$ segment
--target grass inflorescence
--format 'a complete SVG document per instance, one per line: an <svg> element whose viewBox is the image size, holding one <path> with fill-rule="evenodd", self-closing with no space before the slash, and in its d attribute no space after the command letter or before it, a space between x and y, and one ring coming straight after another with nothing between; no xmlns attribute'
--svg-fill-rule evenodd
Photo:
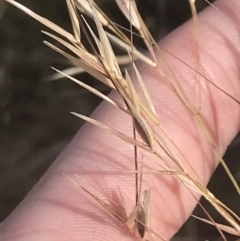
<svg viewBox="0 0 240 241"><path fill-rule="evenodd" d="M175 179L187 188L193 197L198 201L199 196L203 196L226 221L228 225L221 224L214 220L205 208L199 203L209 219L194 216L194 217L215 226L223 238L225 232L240 236L239 216L217 198L206 186L199 176L198 171L194 169L191 163L169 133L163 124L146 85L146 81L134 61L141 62L153 69L158 75L163 84L169 89L182 104L195 123L202 132L205 139L217 159L223 166L238 194L240 194L240 189L222 157L218 148L218 144L201 113L203 91L201 82L204 81L236 102L236 99L213 83L205 75L201 61L201 54L199 46L198 18L194 0L189 0L193 18L192 25L192 40L194 44L195 67L183 62L189 68L194 71L195 83L197 98L193 99L182 86L182 82L167 59L170 54L176 61L181 61L178 56L159 47L153 38L141 17L136 4L134 0L116 0L119 8L128 20L130 24L130 37L128 37L121 28L108 18L93 0L66 0L72 25L73 33L68 32L47 19L39 15L14 0L5 0L49 28L53 33L42 31L54 42L58 42L58 46L52 42L44 41L45 44L69 60L75 68L61 71L53 67L57 74L52 78L57 79L62 75L103 99L120 111L132 117L133 136L128 135L99 121L75 112L72 114L111 133L133 146L135 159L133 161L135 168L131 171L125 171L135 175L136 191L136 198L133 211L129 212L120 189L118 194L121 196L124 215L109 204L103 201L89 191L83 181L76 176L77 180L69 178L75 183L108 213L122 223L126 224L130 231L134 233L139 239L151 240L151 234L164 241L160 234L151 228L151 188L142 190L142 181L145 175L168 175ZM117 92L122 101L116 101L93 87L75 78L72 74L86 72L104 84ZM148 51L147 56L135 47L132 40L134 35L142 39ZM92 30L84 15L90 16L94 21L98 33ZM80 39L83 34L88 38L91 51L86 48ZM113 46L124 50L126 55L120 57L115 55ZM140 151L153 160L146 163L139 156ZM123 70L119 64L128 62L130 67ZM59 44L65 48L59 48Z"/></svg>

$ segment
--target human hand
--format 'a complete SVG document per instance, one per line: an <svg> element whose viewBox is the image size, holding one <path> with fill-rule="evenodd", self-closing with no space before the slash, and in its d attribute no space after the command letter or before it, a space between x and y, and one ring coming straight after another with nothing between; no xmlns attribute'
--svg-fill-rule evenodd
<svg viewBox="0 0 240 241"><path fill-rule="evenodd" d="M1 225L1 234L2 240L20 241L35 240L56 240L60 241L71 240L130 240L135 239L126 228L92 202L64 176L63 172L70 176L75 173L79 175L90 184L101 188L102 194L107 196L120 185L121 189L128 196L133 197L135 192L133 175L117 175L128 169L133 169L133 158L132 149L122 141L112 135L89 124L85 124L70 144L57 159L54 164L31 192L19 206ZM189 161L203 181L207 183L217 164L211 147L200 129L196 126L192 116L179 99L159 78L158 74L143 65L141 72L154 102L162 124ZM240 51L239 38L239 30L229 19L223 18L214 9L206 9L199 17L199 46L203 72L212 79L224 90L237 98L239 94L239 55ZM152 213L151 228L164 238L168 240L181 226L189 216L196 204L196 200L191 195L181 184L171 177L149 175L144 184L152 187ZM222 154L239 130L239 105L202 79L201 113L208 125ZM161 41L161 47L180 57L187 63L195 63L194 45L192 35L192 23L187 23ZM104 102L94 113L92 117L131 135L132 131L131 119ZM192 97L196 94L192 81L197 74L174 58L167 55L168 60L176 73L185 91ZM239 15L240 5L237 1L219 0L216 6L238 25L240 21ZM132 203L127 203L130 208ZM115 92L110 95L115 96Z"/></svg>

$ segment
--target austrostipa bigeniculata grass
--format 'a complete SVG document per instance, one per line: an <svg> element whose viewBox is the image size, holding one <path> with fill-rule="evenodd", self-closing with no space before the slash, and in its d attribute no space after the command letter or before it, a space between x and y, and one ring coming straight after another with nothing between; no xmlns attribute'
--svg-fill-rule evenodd
<svg viewBox="0 0 240 241"><path fill-rule="evenodd" d="M140 136L136 139L112 128L98 121L74 112L73 114L85 120L111 132L120 138L146 152L150 156L156 156L158 161L149 162L148 164L143 166L142 170L133 170L132 173L142 173L142 175L162 175L167 174L181 182L187 187L195 198L195 192L205 197L212 205L228 222L230 227L218 224L209 217L211 222L219 231L223 237L222 230L239 235L239 217L235 214L222 203L207 189L205 185L198 177L197 171L192 169L190 163L169 135L161 123L141 75L133 62L131 71L125 70L125 74L123 75L118 64L118 59L115 55L112 49L111 43L125 50L130 59L137 59L152 67L159 75L159 76L169 88L184 105L204 134L208 143L212 148L217 158L222 162L238 193L239 193L239 187L229 171L218 150L217 145L201 114L201 108L202 90L200 85L202 70L202 64L199 57L198 28L198 20L195 9L194 1L189 1L193 15L193 33L192 37L195 44L194 52L196 57L195 68L196 87L198 90L197 100L189 98L189 93L186 93L175 73L174 68L168 64L165 51L157 48L153 39L147 29L138 12L137 7L134 1L117 1L120 8L143 39L149 51L149 56L143 54L134 47L132 43L114 23L110 21L92 1L67 1L73 27L74 34L69 33L14 1L6 1L16 6L42 23L64 38L61 38L46 32L43 33L66 47L72 54L64 51L49 42L44 43L70 60L74 64L118 92L124 103L117 102L104 95L98 91L70 76L68 78L78 83L107 101L126 113L131 115L135 122L137 131ZM77 8L94 19L98 33L98 37L93 33L87 23L84 17L78 15ZM81 42L81 32L89 36L89 41L95 41L91 43L93 53L89 53ZM161 62L156 58L154 47L161 53ZM103 26L110 30L111 34L103 29ZM132 83L137 81L138 90ZM66 75L65 73L57 70L61 74ZM140 89L141 94L138 93Z"/></svg>

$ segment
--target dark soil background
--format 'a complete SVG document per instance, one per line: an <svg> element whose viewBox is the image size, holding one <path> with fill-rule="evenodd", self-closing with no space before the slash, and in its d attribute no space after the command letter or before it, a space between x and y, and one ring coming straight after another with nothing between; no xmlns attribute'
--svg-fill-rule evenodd
<svg viewBox="0 0 240 241"><path fill-rule="evenodd" d="M68 62L42 43L44 37L40 32L44 27L2 0L0 0L0 138L0 221L4 219L19 203L43 174L61 151L69 142L83 123L68 113L73 110L88 116L100 102L98 98L65 79L49 82L47 77L54 73L49 66L55 66L68 67ZM154 37L158 40L188 19L191 15L187 0L160 0L156 1L138 1L140 11ZM70 29L70 23L65 1L61 0L44 1L40 0L21 0L20 2L42 15L57 23L66 29ZM232 186L220 166L208 186L224 201L238 213L240 210L238 200ZM216 240L220 237L215 228L190 219L176 236L176 240L187 238L191 240ZM239 153L239 139L236 139L227 152L226 159L238 181L240 180ZM113 20L127 27L125 18L118 11L114 1L98 0L97 2ZM84 75L80 77L95 87L107 93L109 90L102 86L96 81ZM197 7L200 12L207 4L202 0L197 0ZM195 211L198 215L200 211L198 207ZM141 48L141 42L135 42Z"/></svg>

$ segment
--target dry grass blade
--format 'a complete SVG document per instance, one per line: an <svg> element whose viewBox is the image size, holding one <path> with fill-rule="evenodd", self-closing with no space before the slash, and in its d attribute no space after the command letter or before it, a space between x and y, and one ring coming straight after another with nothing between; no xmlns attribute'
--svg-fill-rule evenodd
<svg viewBox="0 0 240 241"><path fill-rule="evenodd" d="M129 89L130 100L127 98L125 98L125 100L135 120L138 125L136 125L138 131L140 135L146 143L148 143L153 151L155 150L154 144L155 145L154 135L151 128L141 114L140 108L140 104L138 96L132 84L132 82L129 75L127 71L126 72L126 80L128 91Z"/></svg>
<svg viewBox="0 0 240 241"><path fill-rule="evenodd" d="M218 225L216 226L223 231L225 231L227 233L237 236L239 236L239 231L238 233L235 229L225 225L217 223L214 223L204 218L199 217L194 215L190 215L193 217L199 220L214 226Z"/></svg>
<svg viewBox="0 0 240 241"><path fill-rule="evenodd" d="M96 3L92 1L92 7L88 0L74 0L78 9L84 14L85 14L92 18L92 8L93 6L98 16L98 18L103 26L108 28L109 29L121 39L125 42L129 44L131 44L131 42L129 40L121 30L117 27L115 25L105 14L97 5Z"/></svg>
<svg viewBox="0 0 240 241"><path fill-rule="evenodd" d="M137 58L147 64L153 67L156 67L156 63L155 63L149 58L145 55L136 49L130 44L125 42L113 35L109 33L106 33L110 41L111 41L117 46L128 52L131 52L135 58Z"/></svg>
<svg viewBox="0 0 240 241"><path fill-rule="evenodd" d="M132 25L138 29L142 28L141 27L141 24L140 24L138 16L136 15L135 8L136 8L135 1L131 0L116 0L116 2L123 13L128 20L128 21L132 23Z"/></svg>
<svg viewBox="0 0 240 241"><path fill-rule="evenodd" d="M110 127L105 125L105 124L100 122L96 120L80 114L73 112L70 113L84 120L97 126L101 128L109 131L123 140L134 145L138 146L138 147L148 151L150 151L150 148L145 144L135 140L132 138L122 133L117 131Z"/></svg>
<svg viewBox="0 0 240 241"><path fill-rule="evenodd" d="M82 13L86 14L91 17L92 17L92 8L88 0L74 0L75 3L77 7ZM104 26L108 26L109 24L109 22L104 13L99 9L95 3L94 4L94 8L97 9L98 18L100 19L102 25Z"/></svg>
<svg viewBox="0 0 240 241"><path fill-rule="evenodd" d="M173 57L186 66L190 69L197 73L199 75L208 82L212 85L218 90L223 93L228 97L234 101L238 104L240 105L240 100L236 99L236 98L225 91L221 88L208 78L200 72L198 71L185 61L184 61L180 58L174 54L164 49L162 50L167 53Z"/></svg>
<svg viewBox="0 0 240 241"><path fill-rule="evenodd" d="M63 70L61 71L67 75L72 76L80 74L85 73L85 70L77 66L78 67L74 66ZM125 55L121 56L116 56L117 61L119 66L124 65L125 65L129 64L132 59L130 59L129 55ZM54 81L59 79L64 78L64 75L57 73L48 77L46 81ZM136 61L137 60L136 58L132 61Z"/></svg>
<svg viewBox="0 0 240 241"><path fill-rule="evenodd" d="M156 61L155 55L153 49L153 45L157 44L156 43L145 24L140 15L136 5L135 0L116 0L117 3L119 7L122 12L127 18L132 25L138 30L144 41L146 45L154 60Z"/></svg>
<svg viewBox="0 0 240 241"><path fill-rule="evenodd" d="M144 102L147 104L147 108L148 108L153 112L151 113L155 114L157 120L157 114L154 106L150 97L150 95L142 78L135 64L133 64L133 67L136 74L136 78L138 81L140 85L142 93L143 93L145 100L144 98Z"/></svg>
<svg viewBox="0 0 240 241"><path fill-rule="evenodd" d="M127 108L122 105L119 103L115 101L114 101L107 96L103 94L99 91L94 88L71 76L53 67L51 68L61 75L71 80L94 94L99 97L116 107L128 114L130 114Z"/></svg>
<svg viewBox="0 0 240 241"><path fill-rule="evenodd" d="M148 239L146 239L146 235L148 231L149 231L153 233L161 240L165 241L164 239L159 236L159 235L149 228L150 220L149 221L150 215L149 217L150 207L150 200L151 194L150 189L144 191L142 195L141 196L139 204L133 210L133 211L129 213L127 209L125 201L119 189L120 196L124 205L123 204L124 207L119 206L119 208L123 209L125 211L126 217L124 216L117 210L104 201L99 198L78 182L76 181L72 178L63 173L66 177L78 187L79 187L88 195L105 211L111 216L127 226L131 233L134 233L134 235L144 241L148 241ZM75 173L75 177L82 179L81 177L76 174Z"/></svg>
<svg viewBox="0 0 240 241"><path fill-rule="evenodd" d="M150 225L150 207L151 193L151 189L148 189L143 192L140 198L139 207L139 208L136 219L139 220L136 225L137 227L137 229L141 237L142 238L144 239L146 235L146 227L149 227Z"/></svg>
<svg viewBox="0 0 240 241"><path fill-rule="evenodd" d="M237 182L231 173L231 172L225 162L221 156L219 152L216 144L207 126L204 121L199 112L189 98L183 89L174 71L168 63L164 57L163 59L174 80L177 86L177 88L174 87L174 90L179 98L186 106L192 114L202 129L208 141L213 148L217 158L223 166L226 172L233 184L239 195L240 193L240 188ZM158 47L157 50L161 51ZM173 85L170 86L173 87Z"/></svg>
<svg viewBox="0 0 240 241"><path fill-rule="evenodd" d="M74 75L80 74L85 72L86 71L78 67L73 66L75 67L72 67L62 70L62 73L66 74L64 75L60 73L56 73L48 77L46 81L53 81L58 80L65 77L65 75L72 76L76 76Z"/></svg>
<svg viewBox="0 0 240 241"><path fill-rule="evenodd" d="M45 44L68 59L74 64L81 68L83 68L86 72L91 74L92 76L96 78L100 81L108 86L108 87L113 88L114 88L111 83L109 79L104 75L100 72L98 71L94 68L86 64L83 60L76 58L62 50L50 43L46 41L44 41Z"/></svg>
<svg viewBox="0 0 240 241"><path fill-rule="evenodd" d="M17 8L24 12L28 15L40 22L47 27L51 29L65 38L72 42L77 42L75 37L71 34L66 31L57 25L47 19L40 16L21 4L13 0L5 0Z"/></svg>
<svg viewBox="0 0 240 241"><path fill-rule="evenodd" d="M88 52L83 48L78 48L64 40L52 34L45 31L43 31L41 32L48 36L62 44L62 45L66 47L75 55L81 56L83 61L88 65L102 73L106 73L99 62L98 58L94 56Z"/></svg>
<svg viewBox="0 0 240 241"><path fill-rule="evenodd" d="M196 92L198 92L198 106L197 108L200 113L201 110L201 83L200 85L201 78L200 80L201 75L198 74L198 72L201 72L200 56L198 38L199 40L198 27L198 23L197 10L195 4L196 4L195 0L189 0L189 4L191 8L193 21L193 36L195 48L195 56L197 65L196 70L197 70L196 73L197 74L196 78L197 90Z"/></svg>
<svg viewBox="0 0 240 241"><path fill-rule="evenodd" d="M99 19L96 11L93 5L92 0L88 1L91 3L92 11L92 15L95 21L95 22L98 32L100 39L100 43L102 51L102 56L106 63L108 68L108 71L112 73L113 75L117 75L121 76L121 72L119 67L114 53L111 45L106 35L101 23Z"/></svg>
<svg viewBox="0 0 240 241"><path fill-rule="evenodd" d="M67 0L67 4L69 12L69 14L71 19L74 35L75 33L75 37L78 43L82 42L81 41L81 38L80 27L77 14L76 15L76 10L75 5L73 0Z"/></svg>
<svg viewBox="0 0 240 241"><path fill-rule="evenodd" d="M103 209L104 210L109 214L118 220L123 223L125 223L125 218L121 215L112 207L107 203L103 201L89 191L84 187L75 181L75 180L63 173L66 177L72 181L77 187L79 187L90 196L94 199L93 200L97 202ZM79 176L75 174L75 176L79 177L80 178Z"/></svg>

